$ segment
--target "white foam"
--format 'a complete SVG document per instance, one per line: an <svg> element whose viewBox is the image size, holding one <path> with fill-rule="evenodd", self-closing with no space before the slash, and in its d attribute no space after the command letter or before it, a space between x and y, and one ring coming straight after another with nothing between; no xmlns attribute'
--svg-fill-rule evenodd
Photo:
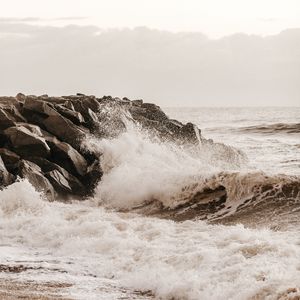
<svg viewBox="0 0 300 300"><path fill-rule="evenodd" d="M115 293L118 286L145 291L150 290L161 299L248 299L252 297L259 299L274 299L286 289L300 287L300 238L297 230L286 232L274 232L263 229L259 230L247 229L240 225L228 227L189 221L181 223L132 215L109 212L88 202L68 204L44 202L41 198L27 197L25 193L20 194L18 198L9 198L7 191L0 192L1 197L0 241L2 245L10 245L11 249L20 249L31 257L31 262L48 259L55 261L55 265L64 268L68 274L63 276L58 273L50 273L48 280L70 280L74 285L70 292L75 298L84 299L81 293L85 290L85 297L98 300L102 293L96 288L106 280L110 282L111 293ZM0 251L0 255L7 260L12 261L20 259L18 252L14 255L14 251L6 252ZM43 269L34 271L46 281L48 274L44 269L48 264L38 263ZM24 192L24 188L31 189L27 183L20 183L10 187ZM9 201L24 201L24 211L20 205L10 205ZM30 278L34 273L23 273L22 278ZM95 276L90 278L88 274Z"/></svg>
<svg viewBox="0 0 300 300"><path fill-rule="evenodd" d="M104 153L101 157L101 164L104 174L96 192L99 201L109 207L122 208L129 208L155 199L160 201L164 206L173 207L189 198L191 194L195 193L195 189L200 190L204 187L204 182L208 179L222 170L231 170L236 168L226 157L214 159L213 154L214 148L209 151L202 149L200 145L187 149L170 143L154 142L136 128L132 128L115 139L93 140L88 141L90 147L97 149L99 153Z"/></svg>

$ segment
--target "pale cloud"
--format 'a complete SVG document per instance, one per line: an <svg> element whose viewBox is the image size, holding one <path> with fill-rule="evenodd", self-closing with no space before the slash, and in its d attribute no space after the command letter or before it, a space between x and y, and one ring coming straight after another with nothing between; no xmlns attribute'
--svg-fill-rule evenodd
<svg viewBox="0 0 300 300"><path fill-rule="evenodd" d="M187 32L175 33L141 27L133 29L100 29L96 26L84 26L72 25L63 27L45 26L1 21L0 26L0 94L13 95L20 91L29 94L41 94L46 93L58 95L80 92L99 95L109 94L122 97L141 98L166 106L196 106L279 105L300 106L300 29L289 29L277 35L264 37L256 35L237 34L213 40L200 33L191 33Z"/></svg>

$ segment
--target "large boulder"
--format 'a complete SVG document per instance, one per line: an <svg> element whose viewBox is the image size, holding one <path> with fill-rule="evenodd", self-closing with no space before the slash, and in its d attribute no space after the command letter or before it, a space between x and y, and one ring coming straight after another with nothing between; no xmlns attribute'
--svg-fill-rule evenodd
<svg viewBox="0 0 300 300"><path fill-rule="evenodd" d="M32 156L38 156L45 157L49 156L50 152L50 148L47 144L45 140L42 136L40 129L36 126L28 124L20 124L17 126L11 127L5 130L4 134L8 137L15 152L23 157Z"/></svg>
<svg viewBox="0 0 300 300"><path fill-rule="evenodd" d="M88 191L91 195L98 183L101 179L103 174L100 162L99 160L95 160L90 166L88 166L86 174L83 180L88 188Z"/></svg>
<svg viewBox="0 0 300 300"><path fill-rule="evenodd" d="M79 180L79 179L57 164L49 161L43 158L37 157L30 157L27 159L38 165L54 187L60 194L64 194L84 195L86 191L85 187Z"/></svg>
<svg viewBox="0 0 300 300"><path fill-rule="evenodd" d="M12 115L9 112L5 111L0 105L0 130L3 130L10 127L15 126L16 122L16 121Z"/></svg>
<svg viewBox="0 0 300 300"><path fill-rule="evenodd" d="M80 96L79 98L77 95L75 99L70 99L69 102L71 102L73 107L74 107L75 111L79 112L84 118L86 122L86 126L92 129L97 128L98 122L98 118L97 114L100 110L100 105L98 101L95 98L91 97L86 97Z"/></svg>
<svg viewBox="0 0 300 300"><path fill-rule="evenodd" d="M53 187L49 181L43 174L39 166L38 166L32 162L25 160L21 160L20 162L19 171L19 175L21 178L25 178L34 186L36 190L43 193L49 201L54 201L55 199L55 192L53 188Z"/></svg>
<svg viewBox="0 0 300 300"><path fill-rule="evenodd" d="M160 109L160 107L154 104L150 103L141 103L140 101L140 105L135 104L130 107L129 110L132 115L134 119L138 119L141 117L143 117L150 120L162 122L168 120L168 118L166 114Z"/></svg>
<svg viewBox="0 0 300 300"><path fill-rule="evenodd" d="M8 185L14 182L14 176L8 172L2 159L0 155L0 188Z"/></svg>
<svg viewBox="0 0 300 300"><path fill-rule="evenodd" d="M47 118L43 121L43 125L44 125L47 131L51 133L57 137L61 140L71 145L75 148L79 149L81 140L84 138L87 133L86 131L72 123L71 121L58 114L59 115L52 115Z"/></svg>
<svg viewBox="0 0 300 300"><path fill-rule="evenodd" d="M57 192L61 194L72 194L72 189L65 177L57 170L53 170L44 174L45 176L51 183Z"/></svg>
<svg viewBox="0 0 300 300"><path fill-rule="evenodd" d="M77 112L62 105L55 105L56 110L62 115L66 118L73 122L74 124L79 125L86 123L83 117L80 112Z"/></svg>
<svg viewBox="0 0 300 300"><path fill-rule="evenodd" d="M31 118L31 121L54 135L63 141L69 143L75 148L80 149L80 141L83 139L87 132L83 128L78 126L74 124L68 119L62 116L59 112L55 110L55 106L52 104L38 99L33 97L27 97L24 104L23 108L24 112L28 118ZM33 111L36 114L32 114Z"/></svg>
<svg viewBox="0 0 300 300"><path fill-rule="evenodd" d="M56 115L58 114L55 110L53 105L45 101L39 100L37 97L33 96L27 96L24 103L23 109L29 111L35 112L45 116L46 117L52 115Z"/></svg>
<svg viewBox="0 0 300 300"><path fill-rule="evenodd" d="M62 167L75 176L85 176L87 169L87 163L84 157L75 149L70 145L64 142L60 142L59 140L55 138L47 137L46 140L51 149L51 155L50 160L54 162Z"/></svg>
<svg viewBox="0 0 300 300"><path fill-rule="evenodd" d="M20 156L13 152L5 148L0 148L0 156L1 156L7 170L12 173L18 168L20 159L21 159Z"/></svg>

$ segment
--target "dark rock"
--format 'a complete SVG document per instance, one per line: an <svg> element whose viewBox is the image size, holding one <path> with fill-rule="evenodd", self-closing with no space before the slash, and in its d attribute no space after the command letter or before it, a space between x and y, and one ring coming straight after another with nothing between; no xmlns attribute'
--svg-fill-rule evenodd
<svg viewBox="0 0 300 300"><path fill-rule="evenodd" d="M0 106L0 130L3 130L16 125L16 121L12 115L7 112Z"/></svg>
<svg viewBox="0 0 300 300"><path fill-rule="evenodd" d="M46 178L47 178L58 193L65 194L72 194L72 189L69 184L65 177L57 170L53 170L44 174Z"/></svg>
<svg viewBox="0 0 300 300"><path fill-rule="evenodd" d="M36 126L28 124L23 124L25 125L20 125L6 129L4 133L9 139L15 152L23 157L35 155L37 156L46 157L50 155L50 149L45 140L42 136L40 129Z"/></svg>
<svg viewBox="0 0 300 300"><path fill-rule="evenodd" d="M27 122L27 120L23 117L19 111L20 107L18 104L13 104L15 105L10 104L12 105L6 105L5 110L7 112L12 116L15 121L20 122Z"/></svg>
<svg viewBox="0 0 300 300"><path fill-rule="evenodd" d="M46 196L48 200L53 201L55 200L55 192L52 185L51 184L47 178L43 175L41 170L40 167L33 163L29 161L25 160L21 160L20 162L19 171L19 175L21 178L25 178L34 186L37 191L41 192Z"/></svg>
<svg viewBox="0 0 300 300"><path fill-rule="evenodd" d="M143 104L143 100L139 99L137 100L132 100L132 104L136 106L142 106Z"/></svg>
<svg viewBox="0 0 300 300"><path fill-rule="evenodd" d="M140 106L135 106L137 105L132 106L129 110L132 115L134 119L140 119L140 117L144 117L150 120L158 121L160 122L168 120L168 118L166 114L160 109L160 107L154 104L150 103L144 103Z"/></svg>
<svg viewBox="0 0 300 300"><path fill-rule="evenodd" d="M96 114L100 109L100 105L98 101L96 99L92 98L86 98L86 97L82 99L77 99L72 101L75 111L80 112L83 116L86 121L91 123L91 125L94 125L95 122L98 122L98 119Z"/></svg>
<svg viewBox="0 0 300 300"><path fill-rule="evenodd" d="M3 187L4 187L14 182L14 176L8 172L2 159L1 154L0 157L0 188Z"/></svg>
<svg viewBox="0 0 300 300"><path fill-rule="evenodd" d="M180 135L181 135L183 140L186 142L200 143L201 141L200 131L196 125L191 123L187 123L187 124L183 126L180 130Z"/></svg>
<svg viewBox="0 0 300 300"><path fill-rule="evenodd" d="M16 95L16 99L21 102L24 102L26 98L26 97L23 93L19 93Z"/></svg>
<svg viewBox="0 0 300 300"><path fill-rule="evenodd" d="M71 145L75 148L80 149L81 140L84 138L87 132L83 130L83 129L72 123L72 122L60 115L52 115L43 121L43 125L44 125L47 131L51 133L57 137L61 140Z"/></svg>
<svg viewBox="0 0 300 300"><path fill-rule="evenodd" d="M81 113L74 111L74 107L73 106L73 110L65 107L62 105L55 105L55 109L63 116L73 122L73 123L77 125L81 125L82 124L86 122L81 114Z"/></svg>
<svg viewBox="0 0 300 300"><path fill-rule="evenodd" d="M32 111L40 114L44 116L45 117L53 115L59 115L59 113L55 111L53 104L47 102L42 100L40 100L36 97L34 96L27 96L25 100L23 108L26 110Z"/></svg>
<svg viewBox="0 0 300 300"><path fill-rule="evenodd" d="M87 163L84 157L80 153L67 143L61 142L54 138L47 137L47 142L51 149L51 160L59 165L75 176L79 175L84 176L87 170Z"/></svg>
<svg viewBox="0 0 300 300"><path fill-rule="evenodd" d="M94 190L98 183L101 179L103 174L99 160L95 160L87 169L87 173L84 178L85 183L86 183L89 188L90 193L91 192Z"/></svg>
<svg viewBox="0 0 300 300"><path fill-rule="evenodd" d="M0 155L6 167L9 172L14 173L15 169L17 169L19 165L20 157L20 156L13 152L5 148L0 148Z"/></svg>
<svg viewBox="0 0 300 300"><path fill-rule="evenodd" d="M53 185L55 188L55 185L51 182L50 178L47 177L46 174L51 172L52 171L58 171L65 179L68 183L68 184L71 189L68 193L78 195L83 195L86 193L86 189L83 184L79 181L80 180L71 174L66 170L60 166L43 158L37 157L30 157L27 159L33 162L39 166L45 175L50 181ZM66 193L65 189L64 191L63 189L63 193ZM61 194L62 190L60 190Z"/></svg>

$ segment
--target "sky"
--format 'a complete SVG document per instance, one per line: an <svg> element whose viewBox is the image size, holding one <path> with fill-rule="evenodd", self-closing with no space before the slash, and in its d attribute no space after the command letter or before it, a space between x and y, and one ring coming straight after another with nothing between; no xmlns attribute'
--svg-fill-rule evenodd
<svg viewBox="0 0 300 300"><path fill-rule="evenodd" d="M300 0L150 0L0 0L0 95L13 95L20 92L32 94L68 94L82 92L99 95L109 94L114 96L134 98L143 98L147 101L155 102L162 106L300 106Z"/></svg>
<svg viewBox="0 0 300 300"><path fill-rule="evenodd" d="M72 23L86 25L96 25L102 28L115 28L145 26L161 30L178 31L199 31L212 38L216 38L238 32L264 35L275 34L287 28L300 27L300 0L294 0L0 0L0 17L31 18L48 19L47 23L60 24Z"/></svg>

